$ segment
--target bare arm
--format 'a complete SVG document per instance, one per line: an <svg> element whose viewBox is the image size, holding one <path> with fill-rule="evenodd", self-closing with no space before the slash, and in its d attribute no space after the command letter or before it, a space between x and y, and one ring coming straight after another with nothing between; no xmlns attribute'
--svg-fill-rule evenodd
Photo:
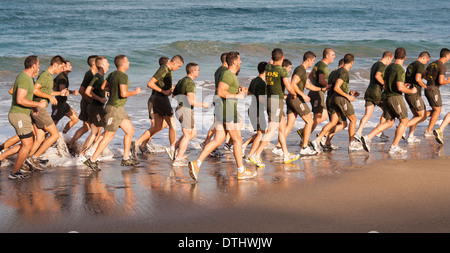
<svg viewBox="0 0 450 253"><path fill-rule="evenodd" d="M141 91L140 87L137 87L134 91L130 91L128 90L128 86L125 84L120 84L119 86L120 92L120 96L124 98L126 98L131 96L136 95L141 93Z"/></svg>
<svg viewBox="0 0 450 253"><path fill-rule="evenodd" d="M338 78L336 82L334 87L334 91L338 94L346 98L351 102L353 102L355 99L355 97L344 92L341 88L341 87L344 82L342 79Z"/></svg>
<svg viewBox="0 0 450 253"><path fill-rule="evenodd" d="M202 107L207 108L209 107L209 103L205 103L199 102L199 101L195 99L195 94L191 92L188 92L187 95L187 97L191 106L198 107Z"/></svg>
<svg viewBox="0 0 450 253"><path fill-rule="evenodd" d="M415 94L417 91L418 90L414 87L411 89L408 88L404 82L398 82L396 83L397 87L397 88L400 92L408 94Z"/></svg>
<svg viewBox="0 0 450 253"><path fill-rule="evenodd" d="M39 107L43 108L46 107L46 103L43 99L39 102L37 102L27 99L26 96L28 92L26 89L18 88L17 91L16 98L16 102L20 105L26 107L32 108L35 107Z"/></svg>
<svg viewBox="0 0 450 253"><path fill-rule="evenodd" d="M57 105L58 102L57 102L56 98L51 95L49 95L45 93L40 90L42 87L43 86L38 83L35 83L34 90L33 94L36 96L43 98L49 99L50 101L53 105ZM53 95L53 92L52 93Z"/></svg>
<svg viewBox="0 0 450 253"><path fill-rule="evenodd" d="M218 96L220 96L222 98L227 98L244 99L245 97L245 93L241 88L237 94L235 94L228 92L229 85L228 84L224 82L220 82L217 91L218 89Z"/></svg>

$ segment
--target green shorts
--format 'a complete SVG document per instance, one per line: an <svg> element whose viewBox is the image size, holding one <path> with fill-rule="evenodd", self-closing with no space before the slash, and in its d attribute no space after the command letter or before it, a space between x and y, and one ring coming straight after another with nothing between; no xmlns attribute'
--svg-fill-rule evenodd
<svg viewBox="0 0 450 253"><path fill-rule="evenodd" d="M286 115L284 114L283 110L284 104L284 99L281 99L276 96L272 96L274 97L268 97L267 100L267 111L269 122L277 122L277 123L281 122L282 117Z"/></svg>
<svg viewBox="0 0 450 253"><path fill-rule="evenodd" d="M25 139L33 136L32 124L32 120L30 115L29 114L19 113L9 113L8 116L9 121L14 128L16 132L20 139Z"/></svg>
<svg viewBox="0 0 450 253"><path fill-rule="evenodd" d="M109 132L116 132L118 129L123 120L127 119L129 120L130 119L125 110L124 107L115 107L111 105L106 105L105 110L105 130Z"/></svg>
<svg viewBox="0 0 450 253"><path fill-rule="evenodd" d="M286 100L287 112L286 114L294 113L302 117L310 113L310 110L307 104L298 97L298 96L294 99L292 99L292 97L289 93Z"/></svg>
<svg viewBox="0 0 450 253"><path fill-rule="evenodd" d="M181 124L181 127L184 129L190 129L188 130L194 129L195 124L194 119L194 110L188 107L178 106L175 111L175 115Z"/></svg>
<svg viewBox="0 0 450 253"><path fill-rule="evenodd" d="M391 120L396 118L400 119L400 120L408 117L408 114L405 101L404 102L403 96L388 96L384 102L383 107L384 105L384 110L383 117L387 120Z"/></svg>
<svg viewBox="0 0 450 253"><path fill-rule="evenodd" d="M310 101L312 108L312 112L315 113L323 113L323 111L327 109L325 99L325 92L323 91L310 91L308 94L311 100Z"/></svg>
<svg viewBox="0 0 450 253"><path fill-rule="evenodd" d="M105 111L103 106L101 105L97 105L92 103L88 105L89 118L89 122L97 127L104 127L105 125L105 120L104 122L105 116Z"/></svg>
<svg viewBox="0 0 450 253"><path fill-rule="evenodd" d="M65 115L71 111L72 109L68 103L66 102L62 102L64 103L58 103L56 106L52 105L52 110L51 117L54 121L58 121L62 119Z"/></svg>
<svg viewBox="0 0 450 253"><path fill-rule="evenodd" d="M334 94L330 99L330 105L329 110L330 114L339 113L340 117L340 121L345 121L347 117L348 117L355 114L355 112L352 103L346 98L340 95Z"/></svg>
<svg viewBox="0 0 450 253"><path fill-rule="evenodd" d="M32 113L31 114L32 120L38 129L42 129L51 125L55 123L54 122L52 118L50 116L47 110L47 108L37 108L38 114L36 115Z"/></svg>
<svg viewBox="0 0 450 253"><path fill-rule="evenodd" d="M443 103L442 102L442 98L440 92L440 90L438 86L432 85L429 89L425 89L425 96L427 99L431 107L442 107Z"/></svg>
<svg viewBox="0 0 450 253"><path fill-rule="evenodd" d="M416 111L421 111L425 110L425 107L424 102L421 96L413 95L409 95L405 94L405 99L407 103L410 108L415 110Z"/></svg>

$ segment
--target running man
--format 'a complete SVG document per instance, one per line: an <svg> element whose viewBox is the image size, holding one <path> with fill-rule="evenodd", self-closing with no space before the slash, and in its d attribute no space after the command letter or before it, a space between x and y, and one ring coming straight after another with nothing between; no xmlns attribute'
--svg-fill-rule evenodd
<svg viewBox="0 0 450 253"><path fill-rule="evenodd" d="M21 170L24 163L33 144L33 131L32 120L30 114L33 113L37 113L36 107L43 108L47 106L46 102L42 100L38 102L33 100L34 84L33 78L37 76L39 72L39 60L37 56L31 55L26 58L24 62L25 70L17 76L13 87L12 102L8 117L9 121L14 128L16 133L20 139L20 144L8 150L7 152L11 152L18 153L12 172L9 174L8 178L13 179L27 179L29 176L25 174L29 170Z"/></svg>
<svg viewBox="0 0 450 253"><path fill-rule="evenodd" d="M373 114L376 105L383 110L382 101L382 95L384 84L384 75L386 67L393 61L394 55L389 51L385 51L382 56L381 60L373 64L371 68L370 77L370 81L365 93L364 97L365 101L365 115L361 118L359 126L355 134L356 140L361 141L362 132L365 126ZM385 118L381 115L379 124L385 122Z"/></svg>
<svg viewBox="0 0 450 253"><path fill-rule="evenodd" d="M244 99L247 91L244 87L239 87L239 83L236 74L240 71L241 63L239 52L228 52L226 59L228 67L221 77L217 94L222 99L223 111L216 114L217 120L215 126L216 127L214 139L207 144L205 146L197 160L189 162L189 174L194 180L198 180L198 174L202 163L209 154L223 143L226 137L226 131L229 133L234 145L233 151L237 166L237 179L246 179L255 177L258 173L245 168L243 163L242 148L242 139L237 108L238 99Z"/></svg>
<svg viewBox="0 0 450 253"><path fill-rule="evenodd" d="M175 150L177 151L172 164L174 166L185 166L189 165L185 161L184 155L191 140L197 136L197 129L194 120L194 113L193 108L198 107L209 108L209 104L197 101L195 97L196 93L196 86L194 80L198 77L200 70L198 64L194 63L188 63L186 66L186 70L187 76L180 80L174 88L173 94L179 103L175 113L178 120L180 121L183 135L178 140L175 145Z"/></svg>
<svg viewBox="0 0 450 253"><path fill-rule="evenodd" d="M109 75L106 81L109 87L110 97L105 108L105 131L104 136L99 143L97 148L91 158L88 159L83 163L95 171L99 171L98 162L97 160L100 155L112 140L119 127L124 131L124 149L123 158L121 162L121 166L134 166L140 163L134 160L129 157L131 143L134 132L134 128L131 121L124 108L127 101L127 98L141 93L141 88L137 87L134 91L130 91L129 88L130 82L126 73L129 68L129 59L124 55L119 55L114 58L114 63L117 68L118 69Z"/></svg>
<svg viewBox="0 0 450 253"><path fill-rule="evenodd" d="M169 127L169 138L170 146L166 150L170 155L172 160L173 160L175 149L175 144L177 140L176 126L176 122L170 102L169 97L173 93L172 73L180 68L184 62L183 58L179 55L175 55L168 63L159 67L159 68L149 81L147 87L153 89L154 96L152 100L153 106L153 112L155 120L153 125L142 134L136 141L132 143L132 154L135 160L137 157L137 151L136 147L140 146L145 141L150 139L164 128L164 121Z"/></svg>
<svg viewBox="0 0 450 253"><path fill-rule="evenodd" d="M369 134L361 137L364 149L368 152L370 152L370 144L373 137L385 130L393 126L396 118L400 119L400 123L396 129L395 136L389 151L390 154L405 154L407 151L399 147L398 145L406 129L408 121L408 114L405 102L402 96L402 93L414 94L418 90L414 87L410 89L408 88L409 84L405 84L405 71L402 66L406 57L406 49L400 47L395 50L394 57L394 63L391 64L386 68L384 77L385 89L384 91L385 95L385 99L383 102L384 112L383 116L386 120L386 121L377 125Z"/></svg>
<svg viewBox="0 0 450 253"><path fill-rule="evenodd" d="M67 145L69 150L72 155L75 155L75 151L73 146L76 141L88 131L90 130L90 125L88 113L88 106L91 102L91 98L85 94L85 90L98 70L95 64L95 60L98 55L92 55L87 58L87 63L90 68L85 74L79 89L79 93L82 98L80 102L80 112L78 117L83 123L82 127L77 130L72 138Z"/></svg>
<svg viewBox="0 0 450 253"><path fill-rule="evenodd" d="M269 122L269 127L267 133L264 134L260 143L257 149L253 155L249 157L250 161L259 167L263 167L265 166L261 159L261 155L264 149L278 130L278 140L283 151L283 163L290 163L298 159L300 155L296 155L288 152L286 141L286 117L283 111L284 105L284 95L283 82L285 87L291 95L291 99L296 99L296 94L291 84L287 70L282 65L284 58L284 54L281 48L275 48L272 52L272 59L273 63L266 66L267 103L267 111Z"/></svg>
<svg viewBox="0 0 450 253"><path fill-rule="evenodd" d="M61 91L52 91L53 87L53 75L57 75L62 72L65 66L65 59L58 55L53 57L52 57L49 68L40 74L35 83L34 96L33 100L37 102L44 101L46 102L46 107L37 109L38 113L32 115L33 122L36 127L36 137L32 148L26 161L29 166L36 170L43 170L40 166L39 157L51 146L59 139L59 133L53 120L47 111L47 107L49 102L53 105L58 105L58 100L53 96L67 96L68 94L67 88ZM50 135L46 138L47 133Z"/></svg>
<svg viewBox="0 0 450 253"><path fill-rule="evenodd" d="M67 96L55 96L59 103L56 105L52 105L52 111L51 116L56 126L60 120L65 116L69 118L70 120L63 129L62 133L65 134L79 121L79 119L76 113L72 108L67 102ZM77 96L79 92L78 90L69 90L69 83L68 74L72 71L72 67L69 61L66 60L66 63L64 69L54 80L54 84L53 91L62 91L67 89L70 94Z"/></svg>
<svg viewBox="0 0 450 253"><path fill-rule="evenodd" d="M431 113L431 117L429 121L429 124L424 134L425 137L433 137L432 130L440 116L442 105L442 98L440 92L440 86L445 85L450 83L450 77L445 78L446 69L445 65L450 59L450 49L446 48L442 48L440 52L440 59L435 61L428 65L426 78L427 80L427 87L425 90L425 95L429 103L432 108Z"/></svg>
<svg viewBox="0 0 450 253"><path fill-rule="evenodd" d="M406 70L406 75L405 82L411 84L410 88L414 87L417 89L417 93L413 94L405 94L405 99L414 117L409 120L407 125L410 129L408 137L406 139L408 143L416 143L422 140L414 136L415 130L418 124L424 121L431 115L431 111L426 111L425 105L422 96L422 88L427 88L422 79L425 78L426 63L430 60L430 56L428 52L424 51L419 54L418 59L409 65Z"/></svg>
<svg viewBox="0 0 450 253"><path fill-rule="evenodd" d="M334 62L335 57L335 53L333 49L329 48L325 48L323 51L323 59L316 64L310 73L308 77L314 86L321 88L325 88L328 86L328 78L329 74L328 65ZM324 95L326 90L324 89L319 91L310 90L308 94L312 108L312 111L314 115L314 120L311 132L313 132L318 125L323 122L328 118L327 110Z"/></svg>

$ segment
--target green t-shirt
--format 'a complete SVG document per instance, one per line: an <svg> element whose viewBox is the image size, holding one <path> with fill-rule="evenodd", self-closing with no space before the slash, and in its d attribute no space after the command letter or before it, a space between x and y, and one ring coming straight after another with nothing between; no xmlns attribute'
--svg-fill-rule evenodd
<svg viewBox="0 0 450 253"><path fill-rule="evenodd" d="M127 98L125 98L121 97L120 92L120 85L125 85L129 88L129 82L128 75L121 71L117 70L108 75L107 80L109 84L109 87L110 97L107 103L107 105L111 105L115 107L122 107L126 104Z"/></svg>
<svg viewBox="0 0 450 253"><path fill-rule="evenodd" d="M276 65L268 64L265 69L266 71L266 76L267 92L268 98L272 96L277 96L281 99L284 99L284 89L283 78L289 77L287 70L283 67L279 65Z"/></svg>
<svg viewBox="0 0 450 253"><path fill-rule="evenodd" d="M381 73L381 77L384 78L385 72L387 66L380 61L379 61L372 65L370 75L370 81L365 93L365 99L374 100L380 100L381 95L383 91L382 89L383 85L377 80L375 76L379 72Z"/></svg>
<svg viewBox="0 0 450 253"><path fill-rule="evenodd" d="M328 67L329 66L322 61L318 61L320 62L316 63L312 71L313 73L312 77L313 81L313 85L317 86L318 87L323 87L319 82L319 76L320 74L324 74L325 76L325 81L328 82L329 72Z"/></svg>
<svg viewBox="0 0 450 253"><path fill-rule="evenodd" d="M101 89L101 87L104 81L104 76L98 73L92 78L92 79L88 86L92 86L92 90L94 94L102 98L105 98L105 91ZM92 103L95 105L101 106L105 105L99 101L95 99L93 99Z"/></svg>
<svg viewBox="0 0 450 253"><path fill-rule="evenodd" d="M266 84L264 80L260 77L259 76L253 79L252 79L251 83L250 83L248 91L252 94L253 94L251 105L251 106L255 106L257 107L259 113L259 96L263 96L266 95Z"/></svg>
<svg viewBox="0 0 450 253"><path fill-rule="evenodd" d="M215 72L214 76L215 80L215 93L217 96L217 89L219 85L221 78L222 74L229 68L222 66L220 66Z"/></svg>
<svg viewBox="0 0 450 253"><path fill-rule="evenodd" d="M80 86L84 87L85 88L86 88L94 76L94 75L91 70L88 70L85 74L82 82Z"/></svg>
<svg viewBox="0 0 450 253"><path fill-rule="evenodd" d="M228 87L228 92L233 94L237 94L239 90L239 84L237 76L229 70L227 68L227 71L226 69L221 77L220 82L224 82L224 83L228 84L229 88ZM223 110L224 115L226 115L227 110L229 110L235 114L233 115L237 115L237 100L232 98L222 98Z"/></svg>
<svg viewBox="0 0 450 253"><path fill-rule="evenodd" d="M169 90L171 89L173 84L172 81L172 72L167 65L161 65L160 67L153 76L156 80L157 80L156 85L163 90Z"/></svg>
<svg viewBox="0 0 450 253"><path fill-rule="evenodd" d="M48 95L51 95L51 92L53 88L53 75L47 70L40 74L36 81L36 83L40 84L42 86L40 90L42 92ZM34 96L33 100L38 102L42 100L43 99L47 102L47 106L49 101L48 99L36 96Z"/></svg>
<svg viewBox="0 0 450 253"><path fill-rule="evenodd" d="M421 73L422 77L424 77L425 69L425 65L418 61L415 61L408 66L406 70L405 81L407 83L411 84L411 89L416 86L417 92L418 93L412 94L404 94L406 95L421 96L422 94L422 86L419 85L416 80L416 75Z"/></svg>
<svg viewBox="0 0 450 253"><path fill-rule="evenodd" d="M342 67L338 69L336 75L336 81L340 78L343 82L341 86L340 85L341 90L347 94L349 93L349 75L348 70L343 67ZM334 89L336 82L333 85L332 89L334 90ZM338 94L336 93L336 95L340 95Z"/></svg>
<svg viewBox="0 0 450 253"><path fill-rule="evenodd" d="M329 75L328 80L328 84L332 86L331 87L327 92L327 98L331 98L331 96L335 93L334 88L334 86L338 78L338 70L340 69L334 69Z"/></svg>
<svg viewBox="0 0 450 253"><path fill-rule="evenodd" d="M64 85L68 90L69 86L69 83L68 76L63 72L61 72L54 80L54 86L53 90L56 91L60 91L60 85ZM67 96L56 96L55 98L57 99L58 103L58 104L63 103L65 103L67 100Z"/></svg>
<svg viewBox="0 0 450 253"><path fill-rule="evenodd" d="M179 103L179 106L190 107L192 110L193 106L191 106L187 97L187 93L192 93L196 94L196 86L194 82L190 77L187 76L179 80L174 89L173 94Z"/></svg>
<svg viewBox="0 0 450 253"><path fill-rule="evenodd" d="M17 76L13 87L12 102L10 110L10 113L21 113L29 115L31 112L31 108L22 106L18 104L16 99L17 95L17 91L19 87L20 88L27 90L27 93L26 98L29 100L33 100L34 84L33 78L29 76L24 72L23 72Z"/></svg>
<svg viewBox="0 0 450 253"><path fill-rule="evenodd" d="M446 71L446 67L445 66L441 61L437 60L428 65L427 70L427 86L438 86L438 88L441 84L439 82L439 76L441 75L445 75Z"/></svg>
<svg viewBox="0 0 450 253"><path fill-rule="evenodd" d="M403 94L398 90L397 83L398 82L405 82L405 71L402 66L398 64L392 63L386 68L384 78L385 86L386 88L384 92L385 97L396 96L400 96Z"/></svg>
<svg viewBox="0 0 450 253"><path fill-rule="evenodd" d="M297 84L293 84L293 85L297 85L300 90L300 91L304 92L305 87L307 79L307 76L305 67L302 64L294 69L293 76L296 75L300 78L300 80Z"/></svg>

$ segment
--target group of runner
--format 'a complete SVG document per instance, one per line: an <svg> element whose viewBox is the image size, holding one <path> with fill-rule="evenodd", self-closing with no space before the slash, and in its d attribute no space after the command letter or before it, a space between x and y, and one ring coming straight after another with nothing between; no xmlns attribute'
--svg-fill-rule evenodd
<svg viewBox="0 0 450 253"><path fill-rule="evenodd" d="M127 98L141 93L141 88L129 89L130 82L126 73L130 63L125 55L117 55L113 61L117 69L105 76L109 69L109 63L105 56L88 56L87 62L90 68L86 73L78 90L69 90L68 76L72 68L69 61L58 55L51 59L49 68L39 75L39 58L33 55L26 58L24 64L25 70L17 77L11 90L12 104L8 117L17 134L1 145L0 161L14 154L18 154L9 179L24 179L29 177L30 172L43 170L40 164L44 162L40 157L60 137L56 125L62 117L67 116L70 120L61 132L67 133L80 119L83 123L66 145L73 156L77 156L92 170L99 171L98 158L112 140L119 127L124 131L124 149L121 166L134 166L139 164L137 153L155 153L151 140L153 136L165 128L169 128L169 146L166 150L174 166L188 166L190 176L197 181L201 164L209 156L221 156L219 148L222 144L233 153L236 163L238 180L257 176L257 169L245 167L244 162L248 161L259 167L265 166L261 156L273 137L278 133L277 144L272 152L282 157L283 163L290 163L302 156L316 155L324 150L333 150L338 148L330 143L336 133L348 127L349 139L349 152L364 149L369 153L372 137L383 136L383 131L393 126L395 118L400 119L389 153L394 154L403 154L407 151L397 146L403 137L410 143L421 141L414 134L417 125L430 117L425 136L434 136L439 143L443 144L443 132L450 120L450 114L446 115L440 127L433 130L441 112L442 100L439 90L440 86L450 83L450 78L445 78L446 69L444 64L450 60L450 50L445 48L441 50L439 59L426 66L431 57L428 52L421 52L418 58L405 69L406 49L397 47L394 54L389 51L384 52L381 59L372 66L369 85L365 93L365 114L356 130L357 121L352 103L360 94L349 87L349 72L355 61L353 54L346 54L339 62L338 68L330 72L327 66L335 61L335 51L329 47L323 50L322 60L315 63L316 55L310 51L304 53L302 64L295 68L290 79L291 61L285 59L283 49L275 48L269 62L260 62L257 67L258 76L252 80L248 88L241 86L237 77L241 67L240 52L228 52L221 55L221 65L215 73L214 120L205 140L201 145L203 149L196 160L188 161L186 153L189 143L197 134L193 107L209 108L209 103L196 100L196 80L200 71L197 63L186 63L186 76L173 85L172 73L184 65L183 57L176 55L171 58L163 57L159 59L159 68L146 85L153 90L148 102L148 108L151 125L139 138L133 141L134 127L124 108ZM256 133L246 141L242 140L241 132L243 121L237 110L238 101L243 99L248 95L252 95L252 102L248 110L250 121ZM297 116L301 117L305 124L298 132L302 139L299 154L288 152L286 140L295 124ZM376 105L383 110L379 125L367 135L362 136L363 129L373 113ZM82 95L79 116L67 102L67 95ZM329 118L329 121L314 139L310 136L316 127ZM90 131L81 150L77 150L75 143L84 134ZM422 96L422 87L432 110L426 111ZM177 119L181 124L182 136L177 139ZM172 96L179 104L174 111L170 102ZM409 120L405 99L414 116ZM46 110L49 102L53 105L51 114ZM251 148L245 156L245 150L250 144ZM409 135L404 134L409 126Z"/></svg>

